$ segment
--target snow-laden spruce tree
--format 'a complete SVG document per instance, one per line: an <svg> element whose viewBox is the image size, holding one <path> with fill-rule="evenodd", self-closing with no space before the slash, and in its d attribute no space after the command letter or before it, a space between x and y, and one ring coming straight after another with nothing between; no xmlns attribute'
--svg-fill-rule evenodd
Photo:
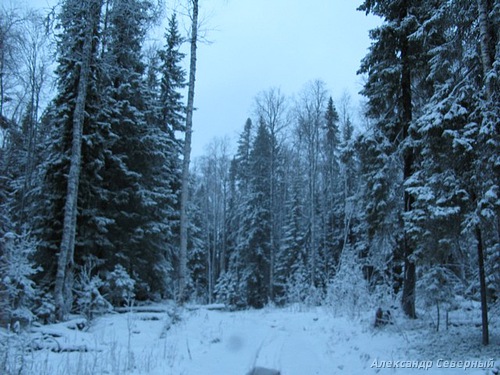
<svg viewBox="0 0 500 375"><path fill-rule="evenodd" d="M488 343L487 314L487 280L491 278L490 254L497 252L498 231L492 223L498 220L498 185L499 177L497 167L499 138L497 129L498 125L498 43L498 8L491 2L481 0L472 2L440 1L427 8L432 15L428 20L417 25L415 35L423 41L428 61L427 68L419 78L427 84L426 100L413 125L416 151L420 157L416 173L407 182L407 187L415 198L413 215L408 216L409 232L416 245L416 254L422 261L450 269L466 283L471 283L471 259L477 259L478 278L483 314L483 343Z"/></svg>
<svg viewBox="0 0 500 375"><path fill-rule="evenodd" d="M243 170L236 172L236 168L233 169L233 193L237 188L240 193L234 196L238 200L231 204L232 211L230 215L229 222L236 230L229 238L227 271L222 274L216 287L218 296L232 296L236 290L239 298L230 298L242 306L262 307L272 298L270 293L271 267L271 233L272 229L271 212L271 163L273 142L272 136L264 122L260 121L255 138L250 144L250 124L248 121L240 141L239 151L234 163L242 163Z"/></svg>
<svg viewBox="0 0 500 375"><path fill-rule="evenodd" d="M124 267L118 264L114 268L111 272L107 273L106 278L103 284L103 288L106 293L106 298L115 306L119 306L124 305L131 306L135 295L134 291L136 282L129 274Z"/></svg>
<svg viewBox="0 0 500 375"><path fill-rule="evenodd" d="M307 271L307 258L305 242L304 222L302 202L300 196L299 187L295 186L288 204L288 208L287 220L283 229L283 237L277 258L276 277L276 282L277 302L288 303L304 303L308 295L308 291L310 287L309 274ZM294 185L298 185L297 180Z"/></svg>
<svg viewBox="0 0 500 375"><path fill-rule="evenodd" d="M357 250L358 254L364 258L364 263L372 269L370 279L371 283L383 283L386 275L390 279L396 293L401 292L401 264L402 256L398 244L403 236L400 216L402 201L397 198L401 196L401 176L399 169L399 160L394 154L393 146L380 130L374 127L356 138L353 143L353 147L359 160L358 179L359 183L358 192L345 203L351 205L352 215L350 221L352 221L352 228L346 227L346 245L352 244Z"/></svg>
<svg viewBox="0 0 500 375"><path fill-rule="evenodd" d="M110 219L106 234L107 242L101 247L99 257L105 259L108 270L118 264L122 265L136 282L137 296L142 299L164 294L170 286L166 285L171 268L168 256L168 244L172 237L172 207L175 197L171 183L173 173L170 158L178 156L172 149L172 140L166 125L156 116L158 105L147 86L146 69L142 56L142 47L148 28L156 16L155 3L144 0L122 0L113 2L108 12L102 59L104 70L101 82L102 110L98 121L112 131L112 141L106 156L106 169L103 175L102 184L108 192L101 200L102 215Z"/></svg>
<svg viewBox="0 0 500 375"><path fill-rule="evenodd" d="M345 237L344 234L350 224L346 215L348 211L346 201L349 194L345 185L347 174L352 172L342 165L340 152L341 140L341 133L339 127L339 115L331 96L327 103L324 115L325 119L323 132L320 142L320 178L319 213L320 217L318 258L319 266L319 279L321 288L325 288L333 275L338 264Z"/></svg>
<svg viewBox="0 0 500 375"><path fill-rule="evenodd" d="M366 0L359 9L378 16L384 20L383 24L370 32L373 43L368 54L363 60L359 72L368 76L362 92L368 99L368 116L374 120L376 125L393 146L393 153L401 159L400 169L401 181L405 182L411 179L417 168L418 162L413 135L415 131L414 121L429 93L428 81L421 78L428 72L429 50L426 36L418 32L419 26L428 22L435 14L436 2L424 2L409 0ZM404 188L400 210L402 236L394 253L400 252L404 266L402 292L402 307L406 315L416 319L415 303L416 265L415 243L411 237L409 220L414 213L414 192Z"/></svg>
<svg viewBox="0 0 500 375"><path fill-rule="evenodd" d="M250 118L245 123L244 128L239 138L237 151L231 162L229 177L229 194L230 196L227 209L226 231L228 234L226 239L227 253L227 266L224 272L220 274L215 287L215 294L218 301L223 302L231 306L235 306L242 307L247 306L245 282L242 277L242 272L244 265L244 260L243 255L240 251L246 248L240 244L244 239L241 227L246 210L245 202L249 195L250 189L251 172L250 167L250 157L252 149L253 139L253 124Z"/></svg>
<svg viewBox="0 0 500 375"><path fill-rule="evenodd" d="M245 294L248 305L255 307L262 307L267 303L270 296L269 281L270 283L271 229L272 225L271 218L271 163L273 142L271 134L262 120L258 126L256 135L249 158L250 182L250 189L245 201L237 245L237 251L241 256L243 268L241 272L243 285L245 285Z"/></svg>
<svg viewBox="0 0 500 375"><path fill-rule="evenodd" d="M182 91L186 85L186 73L182 66L185 55L180 49L184 40L179 32L176 13L173 13L168 20L168 25L165 36L166 44L163 49L159 51L159 55L161 64L160 69L160 86L161 120L172 139L176 139L175 132L182 132L185 128L185 106L182 99ZM179 154L182 150L178 149Z"/></svg>
<svg viewBox="0 0 500 375"><path fill-rule="evenodd" d="M180 215L179 211L180 205L182 178L182 165L181 156L183 152L183 141L181 137L185 129L186 110L182 93L186 85L186 73L182 66L185 55L180 49L184 40L179 32L176 14L172 13L168 21L168 25L165 35L166 44L163 49L159 51L160 64L159 71L160 75L159 90L159 105L160 113L159 122L161 129L165 130L168 143L165 158L165 174L160 178L164 179L168 178L168 185L172 195L166 203L169 208L168 217L170 224L170 231L166 245L170 261L174 270L176 254L180 245ZM190 245L195 243L196 238L194 234L189 240ZM174 281L178 276L172 273L171 277ZM171 293L175 294L173 284Z"/></svg>

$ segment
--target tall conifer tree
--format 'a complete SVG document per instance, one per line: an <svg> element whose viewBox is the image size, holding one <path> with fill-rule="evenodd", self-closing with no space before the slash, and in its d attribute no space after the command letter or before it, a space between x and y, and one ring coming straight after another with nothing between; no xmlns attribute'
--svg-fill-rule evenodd
<svg viewBox="0 0 500 375"><path fill-rule="evenodd" d="M171 224L173 193L169 182L171 170L167 162L171 149L165 126L154 116L148 116L154 104L148 94L141 48L147 29L154 16L153 4L146 0L121 0L113 2L109 12L107 38L103 59L108 69L102 83L103 106L100 121L110 126L113 138L106 160L107 167L102 182L108 192L107 199L102 201L102 210L111 221L107 231L109 246L103 249L100 256L108 260L107 268L120 263L136 281L139 297L148 297L153 293L165 294L171 286L166 285L171 268L167 251L168 242L172 235Z"/></svg>
<svg viewBox="0 0 500 375"><path fill-rule="evenodd" d="M402 162L402 181L408 181L414 173L416 164L413 144L410 131L415 112L418 108L414 95L421 82L418 78L424 68L426 62L421 40L415 33L419 23L427 16L425 5L419 1L407 0L366 0L359 9L379 16L385 20L384 24L371 32L371 37L374 41L367 56L363 60L360 72L368 74L368 79L362 92L368 99L368 115L376 120L379 127L400 155ZM404 261L404 278L402 298L402 304L405 314L412 318L416 318L415 301L416 271L415 244L412 242L407 222L403 227L401 242L401 251ZM402 217L407 218L412 215L414 197L408 190L404 190L404 196Z"/></svg>

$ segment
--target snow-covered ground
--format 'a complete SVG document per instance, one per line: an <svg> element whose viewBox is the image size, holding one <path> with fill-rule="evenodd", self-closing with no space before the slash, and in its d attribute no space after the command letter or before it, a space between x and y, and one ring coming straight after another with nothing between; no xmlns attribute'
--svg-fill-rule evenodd
<svg viewBox="0 0 500 375"><path fill-rule="evenodd" d="M279 370L282 375L391 374L495 374L499 367L499 362L494 363L496 368L483 369L463 368L474 365L491 366L493 360L498 361L500 354L498 333L492 335L492 344L485 348L480 345L480 328L463 321L456 327L437 333L428 325L430 318L410 321L396 314L394 324L378 329L373 328L373 314L368 313L349 318L337 316L328 308L309 308L293 307L231 312L201 306L179 309L170 304L160 304L100 317L80 331L77 326L83 320L77 319L64 323L34 328L31 333L13 334L2 333L2 340L8 344L7 368L23 368L20 373L41 375L78 374L245 375L255 366Z"/></svg>

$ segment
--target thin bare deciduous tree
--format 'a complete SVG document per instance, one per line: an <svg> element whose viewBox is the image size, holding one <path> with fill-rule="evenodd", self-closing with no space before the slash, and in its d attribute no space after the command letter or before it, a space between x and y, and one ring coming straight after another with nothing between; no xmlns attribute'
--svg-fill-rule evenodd
<svg viewBox="0 0 500 375"><path fill-rule="evenodd" d="M182 301L186 299L187 274L188 274L187 261L188 227L189 225L187 213L188 200L189 196L189 170L191 154L191 146L193 119L196 72L198 32L198 0L190 0L191 10L190 62L186 114L186 118L185 137L183 154L182 177L181 201L180 210L180 242L179 265L179 281L178 300Z"/></svg>

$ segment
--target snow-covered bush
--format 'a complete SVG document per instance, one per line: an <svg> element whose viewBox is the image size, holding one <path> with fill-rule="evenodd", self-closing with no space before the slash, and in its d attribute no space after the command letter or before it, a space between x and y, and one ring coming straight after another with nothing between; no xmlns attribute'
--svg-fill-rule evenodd
<svg viewBox="0 0 500 375"><path fill-rule="evenodd" d="M318 306L322 304L324 300L324 292L322 289L312 285L308 279L304 268L299 268L295 273L288 278L285 287L286 302L292 304L299 304L307 306Z"/></svg>
<svg viewBox="0 0 500 375"><path fill-rule="evenodd" d="M35 301L34 313L38 319L40 321L46 324L50 323L55 321L55 304L52 292L46 291L39 291L38 295Z"/></svg>
<svg viewBox="0 0 500 375"><path fill-rule="evenodd" d="M305 299L305 302L307 306L319 306L323 304L324 304L325 300L326 292L323 288L314 286L310 286L308 289L308 294Z"/></svg>
<svg viewBox="0 0 500 375"><path fill-rule="evenodd" d="M28 332L25 331L21 332L16 332L13 330L6 330L0 329L0 374L9 375L30 374L32 373L30 363L29 350L31 339Z"/></svg>
<svg viewBox="0 0 500 375"><path fill-rule="evenodd" d="M227 272L223 272L220 276L215 286L215 293L217 301L225 304L230 305L230 301L235 297L235 286Z"/></svg>
<svg viewBox="0 0 500 375"><path fill-rule="evenodd" d="M337 272L328 286L327 291L326 303L331 306L335 313L340 314L345 313L352 317L356 316L361 310L362 307L371 307L370 300L370 296L368 288L368 284L363 275L361 265L356 262L357 258L353 252L349 251L344 251L341 257L341 261Z"/></svg>
<svg viewBox="0 0 500 375"><path fill-rule="evenodd" d="M458 288L460 285L460 281L458 277L446 267L441 265L437 265L426 269L418 279L417 284L418 297L425 307L436 307L437 313L436 330L439 331L440 325L440 312L441 308L449 310L454 306Z"/></svg>
<svg viewBox="0 0 500 375"><path fill-rule="evenodd" d="M308 296L309 286L305 276L301 271L296 272L287 279L285 286L286 302L293 304L297 303L301 304L305 303Z"/></svg>
<svg viewBox="0 0 500 375"><path fill-rule="evenodd" d="M215 292L216 298L218 302L223 303L228 306L234 308L240 307L243 302L243 296L238 285L237 281L230 272L224 272L219 278L216 284L215 288Z"/></svg>
<svg viewBox="0 0 500 375"><path fill-rule="evenodd" d="M133 280L123 266L119 264L115 266L113 271L108 274L104 283L103 287L106 292L108 300L115 306L119 306L125 304L130 304L135 296L134 290L135 286L135 280Z"/></svg>
<svg viewBox="0 0 500 375"><path fill-rule="evenodd" d="M33 315L31 311L33 301L36 295L35 284L30 278L40 270L34 266L31 258L36 250L36 243L26 234L19 235L8 231L0 240L0 308L1 312L0 321L7 323L17 320L23 322L31 321Z"/></svg>
<svg viewBox="0 0 500 375"><path fill-rule="evenodd" d="M104 284L103 280L95 273L95 269L104 262L92 256L88 256L80 270L75 287L75 291L77 296L76 301L79 312L84 315L89 319L92 319L96 314L99 315L109 311L113 308L111 305L101 294L100 290Z"/></svg>

